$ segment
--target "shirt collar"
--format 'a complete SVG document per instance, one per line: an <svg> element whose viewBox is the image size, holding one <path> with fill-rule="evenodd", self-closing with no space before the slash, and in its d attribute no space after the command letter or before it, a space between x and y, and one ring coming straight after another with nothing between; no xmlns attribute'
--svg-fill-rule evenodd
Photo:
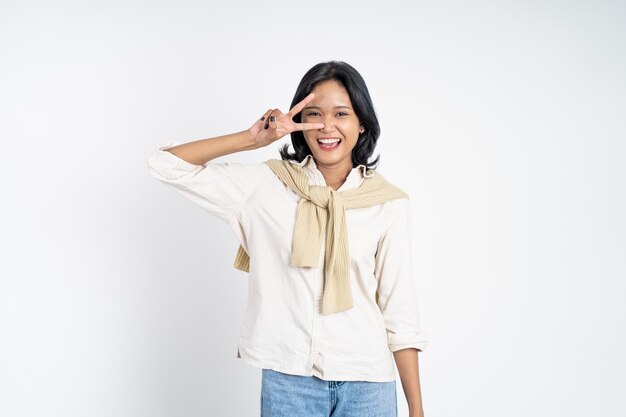
<svg viewBox="0 0 626 417"><path fill-rule="evenodd" d="M294 164L298 165L304 168L313 168L317 169L317 165L312 155L313 154L309 154L300 162L292 160L288 161ZM358 172L362 178L369 178L373 176L373 172L368 173L368 168L363 164L361 164L354 168L353 168L349 175L350 177L356 172Z"/></svg>

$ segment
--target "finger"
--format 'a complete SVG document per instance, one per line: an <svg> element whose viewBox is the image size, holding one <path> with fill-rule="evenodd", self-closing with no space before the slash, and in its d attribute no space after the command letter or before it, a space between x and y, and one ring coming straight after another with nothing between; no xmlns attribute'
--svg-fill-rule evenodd
<svg viewBox="0 0 626 417"><path fill-rule="evenodd" d="M274 113L275 109L271 109L270 109L268 114L267 112L267 117L265 121L264 129L268 129L270 126L270 121L272 121L272 123L275 119L275 116L273 116L273 111Z"/></svg>
<svg viewBox="0 0 626 417"><path fill-rule="evenodd" d="M263 115L260 119L260 121L265 121L266 119L270 114L272 110L273 109L268 109Z"/></svg>
<svg viewBox="0 0 626 417"><path fill-rule="evenodd" d="M307 96L301 101L294 106L288 113L289 117L292 118L302 110L314 97L314 93L311 93Z"/></svg>
<svg viewBox="0 0 626 417"><path fill-rule="evenodd" d="M260 119L255 122L255 124L260 124L260 126L266 129L267 121L267 119L271 111L271 109L268 109L262 116Z"/></svg>
<svg viewBox="0 0 626 417"><path fill-rule="evenodd" d="M295 129L293 130L302 130L300 131L308 130L323 129L325 125L322 123L296 123L295 125L294 123Z"/></svg>
<svg viewBox="0 0 626 417"><path fill-rule="evenodd" d="M273 109L271 113L268 120L270 129L275 129L277 128L277 124L276 121L279 116L282 115L282 111L281 113L279 109Z"/></svg>

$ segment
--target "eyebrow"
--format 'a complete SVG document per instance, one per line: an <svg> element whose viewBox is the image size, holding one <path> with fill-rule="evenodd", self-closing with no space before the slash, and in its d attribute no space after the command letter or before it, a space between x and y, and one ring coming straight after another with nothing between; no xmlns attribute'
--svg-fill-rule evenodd
<svg viewBox="0 0 626 417"><path fill-rule="evenodd" d="M353 110L352 109L350 106L341 105L339 106L335 106L334 109L341 108L345 108ZM320 107L316 106L307 106L302 110L309 109L321 109Z"/></svg>

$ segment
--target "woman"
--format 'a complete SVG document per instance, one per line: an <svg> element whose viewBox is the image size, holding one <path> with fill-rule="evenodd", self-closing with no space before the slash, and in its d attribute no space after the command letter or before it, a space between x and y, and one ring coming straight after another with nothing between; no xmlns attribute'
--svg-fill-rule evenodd
<svg viewBox="0 0 626 417"><path fill-rule="evenodd" d="M262 369L261 412L262 417L287 416L396 416L397 410L394 358L412 417L423 416L417 354L429 343L420 328L411 260L410 211L408 196L373 169L379 158L369 162L381 131L365 81L353 67L343 62L332 61L315 65L302 78L287 114L270 108L248 129L227 135L185 143L161 142L148 162L153 175L230 225L241 245L235 259L235 268L249 272L247 306L238 345L237 358ZM217 157L270 145L290 133L294 154L285 145L280 151L281 159L271 159L262 163L210 162Z"/></svg>

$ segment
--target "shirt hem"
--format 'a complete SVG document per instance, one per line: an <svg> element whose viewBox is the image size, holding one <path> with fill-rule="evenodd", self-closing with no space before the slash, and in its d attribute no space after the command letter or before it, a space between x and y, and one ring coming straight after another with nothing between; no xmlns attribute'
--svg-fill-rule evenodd
<svg viewBox="0 0 626 417"><path fill-rule="evenodd" d="M241 349L238 347L237 358L242 360L245 363L251 366L262 369L271 369L276 371L293 375L304 376L309 377L314 376L321 380L330 381L350 381L373 382L393 382L397 379L395 375L390 379L389 377L365 376L346 375L336 374L330 374L326 372L323 375L316 370L304 370L301 368L292 368L276 364L271 365L251 358L241 353Z"/></svg>

